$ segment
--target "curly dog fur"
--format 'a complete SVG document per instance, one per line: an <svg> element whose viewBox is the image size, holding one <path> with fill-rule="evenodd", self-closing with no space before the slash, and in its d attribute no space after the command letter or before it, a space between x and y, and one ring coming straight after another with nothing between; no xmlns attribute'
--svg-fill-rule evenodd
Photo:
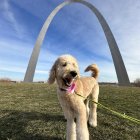
<svg viewBox="0 0 140 140"><path fill-rule="evenodd" d="M93 103L91 103L89 108L89 103L88 98L91 97L94 101L98 102L99 86L97 80L96 80L98 76L99 72L99 70L96 64L93 64L87 67L85 71L92 71L92 76L90 77L80 77L80 74L78 65L77 61L73 56L69 55L61 55L55 62L51 69L48 81L49 84L53 84L56 79L57 87L57 92L58 98L64 113L64 115L67 120L67 140L89 140L89 135L87 123L88 122L91 126L96 127L97 125L97 115L96 108L97 110L97 105ZM84 99L76 95L75 93L77 93L87 98L88 99ZM74 92L67 90L74 88Z"/></svg>

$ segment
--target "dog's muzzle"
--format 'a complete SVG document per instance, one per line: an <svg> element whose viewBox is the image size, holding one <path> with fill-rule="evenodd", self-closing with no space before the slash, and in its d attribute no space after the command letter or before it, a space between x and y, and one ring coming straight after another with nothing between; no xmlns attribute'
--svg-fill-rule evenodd
<svg viewBox="0 0 140 140"><path fill-rule="evenodd" d="M65 86L66 86L70 87L73 83L73 82L77 76L78 75L76 71L70 71L68 75L63 78L63 80L65 84Z"/></svg>

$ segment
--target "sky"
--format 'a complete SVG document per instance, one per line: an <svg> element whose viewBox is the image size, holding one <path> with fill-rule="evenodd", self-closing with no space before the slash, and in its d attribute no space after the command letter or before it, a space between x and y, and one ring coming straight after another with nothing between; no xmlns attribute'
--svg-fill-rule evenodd
<svg viewBox="0 0 140 140"><path fill-rule="evenodd" d="M74 56L78 61L80 69L81 75L86 76L91 74L89 73L84 73L84 69L89 65L95 63L97 64L100 70L100 74L99 79L100 82L117 82L117 78L114 66L108 45L104 33L100 24L95 15L88 8L81 4L77 3L72 4L67 6L60 10L53 20L49 28L42 45L34 77L34 81L45 81L48 79L49 71L54 62L60 55L65 54L70 54ZM0 78L9 78L13 80L23 80L32 51L38 35L45 21L54 8L63 2L65 0L0 0L0 69ZM136 78L140 78L140 52L139 54L140 46L140 0L119 0L115 1L109 0L86 0L93 4L102 14L106 20L110 27L118 45L120 51L131 82L133 82Z"/></svg>

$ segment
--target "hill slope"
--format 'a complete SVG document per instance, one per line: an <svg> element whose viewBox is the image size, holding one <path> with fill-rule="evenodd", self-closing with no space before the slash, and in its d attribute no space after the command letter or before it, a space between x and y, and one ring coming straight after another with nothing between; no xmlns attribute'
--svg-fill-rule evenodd
<svg viewBox="0 0 140 140"><path fill-rule="evenodd" d="M63 116L63 114L56 96L56 89L55 85L49 86L46 84L8 84L0 83L0 140L8 139L17 140L31 140L29 139L36 140L62 140L66 138L66 121ZM131 122L118 117L102 109L98 108L98 124L97 128L89 127L90 135L90 139L93 140L140 140L140 125ZM100 86L100 91L99 102L115 110L126 114L139 119L140 117L140 88L128 87Z"/></svg>

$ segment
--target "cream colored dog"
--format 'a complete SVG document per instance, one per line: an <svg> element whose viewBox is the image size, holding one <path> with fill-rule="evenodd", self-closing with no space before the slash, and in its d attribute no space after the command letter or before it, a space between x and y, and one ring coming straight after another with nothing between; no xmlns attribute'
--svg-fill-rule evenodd
<svg viewBox="0 0 140 140"><path fill-rule="evenodd" d="M80 77L79 69L78 64L76 60L73 56L69 55L61 55L55 62L51 69L50 74L48 81L49 85L55 82L56 79L57 85L57 95L64 113L64 115L67 120L67 140L89 140L89 134L87 124L87 120L91 126L96 127L97 125L97 112L96 114L97 105L93 103L91 103L90 108L89 110L89 101L75 94L76 93L77 93L87 98L90 97L95 101L98 102L99 86L96 80L98 76L99 71L98 66L94 64L87 67L85 71L87 71L91 70L93 73L92 72L92 77Z"/></svg>

